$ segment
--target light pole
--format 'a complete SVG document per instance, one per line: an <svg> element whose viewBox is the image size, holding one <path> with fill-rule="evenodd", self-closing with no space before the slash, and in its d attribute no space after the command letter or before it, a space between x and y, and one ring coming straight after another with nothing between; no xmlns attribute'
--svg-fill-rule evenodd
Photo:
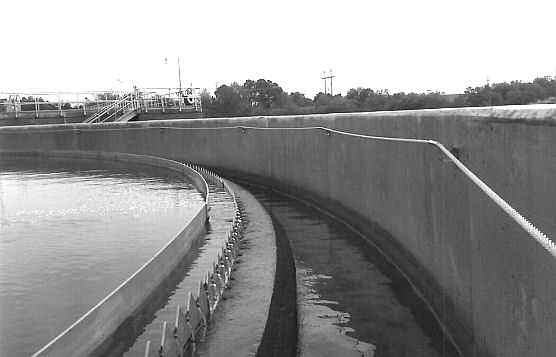
<svg viewBox="0 0 556 357"><path fill-rule="evenodd" d="M177 59L178 65L178 70L179 86L179 90L181 96L182 90L181 73L180 59L179 58Z"/></svg>
<svg viewBox="0 0 556 357"><path fill-rule="evenodd" d="M180 58L177 58L178 72L178 77L179 89L180 93L182 92L182 88L181 71ZM169 78L170 80L169 87L170 88L172 88L171 82L173 81L170 78L173 76L172 75L168 73L167 78ZM168 65L168 58L166 57L165 56L164 61L165 65ZM169 72L168 69L167 72Z"/></svg>

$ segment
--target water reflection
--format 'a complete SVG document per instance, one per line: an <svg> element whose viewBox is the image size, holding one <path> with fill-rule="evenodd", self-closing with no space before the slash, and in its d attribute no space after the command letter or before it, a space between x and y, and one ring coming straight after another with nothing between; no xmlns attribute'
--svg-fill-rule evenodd
<svg viewBox="0 0 556 357"><path fill-rule="evenodd" d="M172 280L166 287L161 287L157 292L157 301L151 301L147 309L141 311L142 316L134 317L140 327L133 331L128 329L125 337L102 352L102 356L123 356L128 357L139 356L143 357L147 341L156 344L160 342L164 320L173 326L177 305L186 306L189 292L197 291L200 283L207 271L211 270L214 259L220 251L223 243L227 238L230 227L230 223L235 214L235 208L232 197L220 185L216 185L209 182L210 206L210 223L207 227L206 235L191 248Z"/></svg>
<svg viewBox="0 0 556 357"><path fill-rule="evenodd" d="M415 316L423 316L422 306L405 306L400 297L414 295L407 285L396 280L395 274L390 274L392 267L386 267L379 254L367 243L342 224L325 215L321 212L298 201L268 191L254 189L257 197L281 225L290 242L295 260L297 281L300 340L300 356L373 356L430 356L456 356L457 352L436 326L431 326L432 316L424 320Z"/></svg>
<svg viewBox="0 0 556 357"><path fill-rule="evenodd" d="M136 164L128 164L87 160L53 160L22 158L0 160L0 356L30 355L62 331L93 306L148 260L178 232L196 207L203 202L201 194L179 176L169 171Z"/></svg>

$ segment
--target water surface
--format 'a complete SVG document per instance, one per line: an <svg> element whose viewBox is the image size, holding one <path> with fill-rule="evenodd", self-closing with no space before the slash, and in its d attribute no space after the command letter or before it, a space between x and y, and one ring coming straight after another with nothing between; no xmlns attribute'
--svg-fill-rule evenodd
<svg viewBox="0 0 556 357"><path fill-rule="evenodd" d="M139 268L178 233L204 199L190 182L183 182L183 176L168 170L143 165L105 161L32 158L0 159L0 356L23 356L32 354L75 321Z"/></svg>
<svg viewBox="0 0 556 357"><path fill-rule="evenodd" d="M296 269L298 314L300 335L299 340L299 356L339 356L456 356L457 352L442 333L429 312L424 311L423 304L406 302L418 300L406 282L399 280L399 274L394 274L391 266L385 265L383 257L360 237L344 225L320 211L303 203L267 190L252 188L253 192L273 217L290 242Z"/></svg>

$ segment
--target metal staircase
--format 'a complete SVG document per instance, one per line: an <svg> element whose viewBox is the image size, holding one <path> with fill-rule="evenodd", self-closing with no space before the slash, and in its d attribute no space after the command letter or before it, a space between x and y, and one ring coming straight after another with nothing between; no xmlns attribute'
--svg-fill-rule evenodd
<svg viewBox="0 0 556 357"><path fill-rule="evenodd" d="M110 121L117 122L127 122L143 112L147 113L151 110L157 110L163 113L170 112L168 113L185 111L192 112L202 112L201 98L197 88L176 89L168 88L154 88L140 89L136 88L133 92L128 93L104 106L83 121L83 123L102 123Z"/></svg>
<svg viewBox="0 0 556 357"><path fill-rule="evenodd" d="M140 108L140 104L135 93L129 93L116 101L102 108L86 119L83 123L101 123L109 121L114 121L123 122L128 121L135 117L138 113Z"/></svg>

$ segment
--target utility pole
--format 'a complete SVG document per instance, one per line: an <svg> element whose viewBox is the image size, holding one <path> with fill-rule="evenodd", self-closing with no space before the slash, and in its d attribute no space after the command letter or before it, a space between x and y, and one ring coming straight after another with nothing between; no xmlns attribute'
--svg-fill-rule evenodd
<svg viewBox="0 0 556 357"><path fill-rule="evenodd" d="M331 94L333 97L333 90L332 81L335 76L332 75L332 69L330 69L330 76L329 74L330 82L330 88Z"/></svg>
<svg viewBox="0 0 556 357"><path fill-rule="evenodd" d="M325 87L325 91L324 94L327 94L327 87L326 85L327 79L330 79L330 93L333 97L333 78L336 77L332 75L332 70L331 68L330 73L327 77L326 72L326 71L323 72L323 76L324 77L320 78L324 80Z"/></svg>

